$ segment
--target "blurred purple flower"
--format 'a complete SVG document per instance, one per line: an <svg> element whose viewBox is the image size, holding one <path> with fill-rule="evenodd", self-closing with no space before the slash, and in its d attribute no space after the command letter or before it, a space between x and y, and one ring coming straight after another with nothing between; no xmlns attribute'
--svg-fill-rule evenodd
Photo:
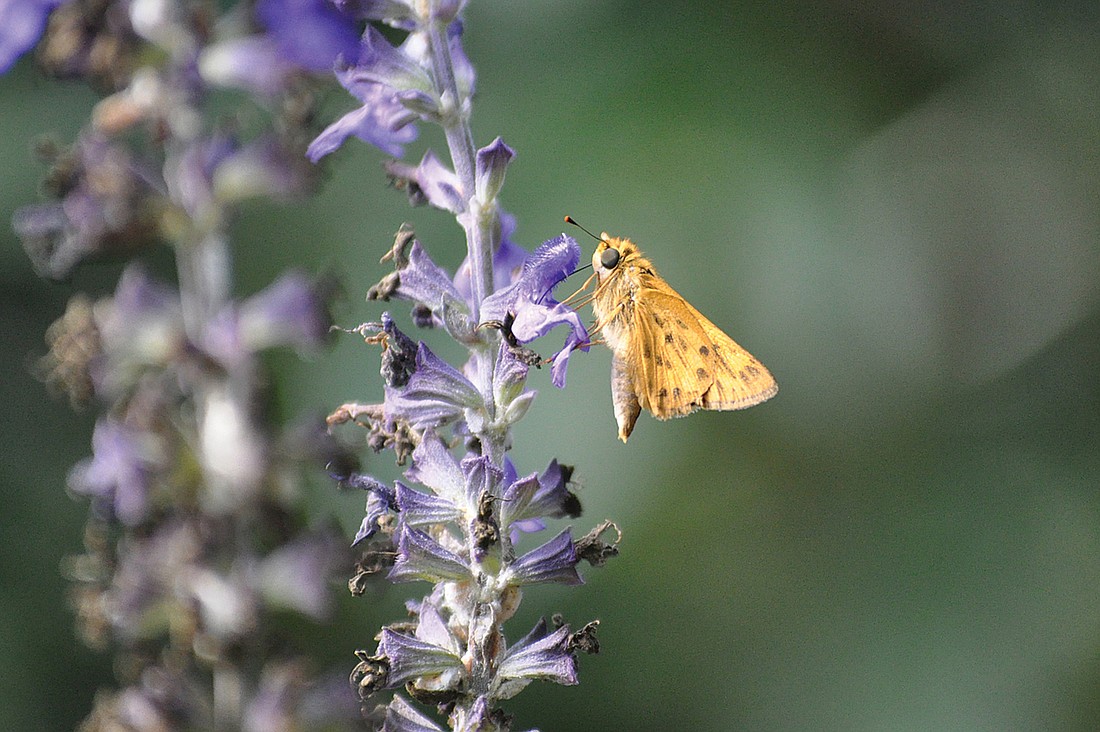
<svg viewBox="0 0 1100 732"><path fill-rule="evenodd" d="M279 346L291 346L305 351L319 347L328 336L331 323L323 293L301 273L292 271L242 303L230 305L212 320L205 333L204 348L208 353L226 364L239 363L258 351Z"/></svg>
<svg viewBox="0 0 1100 732"><path fill-rule="evenodd" d="M23 54L34 47L44 32L49 14L65 0L0 0L0 74L6 73Z"/></svg>
<svg viewBox="0 0 1100 732"><path fill-rule="evenodd" d="M255 11L256 15L278 47L279 56L297 66L315 72L330 72L337 58L354 56L359 46L359 33L355 18L326 0L258 0Z"/></svg>
<svg viewBox="0 0 1100 732"><path fill-rule="evenodd" d="M93 507L109 519L116 519L126 525L134 526L144 520L149 512L149 495L161 458L156 437L127 427L109 417L97 423L92 437L93 456L76 464L69 473L68 486L75 493L93 498Z"/></svg>
<svg viewBox="0 0 1100 732"><path fill-rule="evenodd" d="M56 179L52 185L60 200L26 206L15 211L12 222L38 274L53 279L63 279L81 261L102 255L130 254L152 241L155 229L150 200L157 195L148 182L149 176L139 168L132 153L123 146L94 135L85 135L68 150L58 155L54 165Z"/></svg>

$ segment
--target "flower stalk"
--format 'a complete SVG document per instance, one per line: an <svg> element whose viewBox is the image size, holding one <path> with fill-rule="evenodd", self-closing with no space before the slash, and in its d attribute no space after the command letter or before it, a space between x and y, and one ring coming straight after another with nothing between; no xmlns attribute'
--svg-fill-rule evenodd
<svg viewBox="0 0 1100 732"><path fill-rule="evenodd" d="M368 27L358 62L338 72L338 79L364 105L330 125L309 147L315 161L353 135L393 154L398 136L410 137L413 123L400 112L379 113L379 99L416 114L416 121L440 125L449 149L450 167L428 150L417 165L391 160L386 169L414 204L426 203L452 213L465 234L467 257L453 276L435 264L409 225L403 225L382 262L392 262L395 271L369 290L369 300L411 302L414 325L440 329L468 350L468 360L461 369L445 363L424 343L404 335L389 312L357 329L369 343L381 346L385 398L381 404L344 404L328 418L331 425L355 421L370 429L368 441L376 451L393 447L399 465L412 458L403 480L391 486L362 473L337 474L343 484L367 491L367 512L355 541L365 552L350 586L361 594L366 575L381 574L378 557L393 556L386 576L393 582L429 581L433 588L422 600L409 603L411 622L384 628L376 651L360 650L351 681L365 701L388 689L403 688L413 701L435 706L452 730L509 730L511 721L498 705L538 678L568 685L577 683L576 651L595 651L595 621L574 634L564 623L549 629L544 621L512 644L504 631L528 588L547 583L574 585L583 582L575 566L582 558L599 565L618 550L599 538L610 524L587 536L583 554L568 528L538 543L524 537L545 530L547 519L580 516L580 503L569 488L572 470L552 460L545 472L520 475L509 457L512 425L527 414L537 394L525 386L531 368L545 362L529 345L560 325L569 332L563 346L549 359L553 385L563 387L570 353L587 347L588 335L577 313L554 300L552 289L575 269L581 256L578 244L564 233L528 253L510 240L515 222L499 205L499 195L514 152L499 138L477 150L470 125L474 73L461 48L461 0L422 2L403 0L372 6L366 18L409 32L398 47ZM444 729L397 693L385 707L383 730L406 731Z"/></svg>

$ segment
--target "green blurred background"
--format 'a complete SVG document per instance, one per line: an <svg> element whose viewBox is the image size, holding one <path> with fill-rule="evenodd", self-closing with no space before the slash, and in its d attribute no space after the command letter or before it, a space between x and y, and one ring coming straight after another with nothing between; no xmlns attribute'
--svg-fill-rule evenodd
<svg viewBox="0 0 1100 732"><path fill-rule="evenodd" d="M480 75L473 127L479 145L500 134L516 151L503 202L520 220L516 239L529 248L562 231L562 214L639 243L671 284L769 366L782 386L776 400L743 413L706 413L663 424L644 416L626 447L615 440L605 348L574 356L566 391L553 390L546 370L532 374L541 396L514 437L520 472L540 469L552 456L574 465L585 510L578 531L610 517L623 529L622 555L578 588L532 588L510 633L517 638L538 615L560 611L576 625L599 617L602 654L581 659L581 686L534 685L509 705L519 728L554 730L1094 730L1100 727L1100 7L1094 2L637 2L470 0L465 46ZM106 291L117 269L87 267L63 287L36 280L13 234L3 225L3 509L0 516L0 728L69 730L88 710L95 688L110 684L110 661L76 642L58 563L79 550L86 506L63 491L67 467L89 452L92 414L73 414L27 374L28 361L43 352L42 333L74 290ZM241 292L253 292L290 264L341 273L348 295L336 311L345 326L379 316L361 296L387 269L377 261L400 222L410 220L437 259L453 267L462 257L460 230L442 212L408 209L401 195L386 188L377 152L353 143L335 157L322 195L295 206L253 205L236 226ZM44 81L26 60L0 82L0 219L34 198L38 177L29 140L42 130L71 138L94 101L83 87ZM376 354L351 335L309 361L277 357L283 413L290 417L380 398ZM300 631L323 659L346 672L382 622L398 617L400 600L427 587L401 586L343 604L332 627ZM362 495L339 495L315 474L310 489L318 520L335 515L351 536L362 515ZM443 145L429 130L407 158ZM351 101L334 91L334 112Z"/></svg>

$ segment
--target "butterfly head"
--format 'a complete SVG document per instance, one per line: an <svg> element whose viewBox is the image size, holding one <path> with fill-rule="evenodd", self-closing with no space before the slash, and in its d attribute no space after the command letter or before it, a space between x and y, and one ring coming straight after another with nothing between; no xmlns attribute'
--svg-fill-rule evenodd
<svg viewBox="0 0 1100 732"><path fill-rule="evenodd" d="M620 270L631 260L638 256L638 249L629 239L612 237L605 232L601 235L592 259L594 271L598 274L601 281Z"/></svg>

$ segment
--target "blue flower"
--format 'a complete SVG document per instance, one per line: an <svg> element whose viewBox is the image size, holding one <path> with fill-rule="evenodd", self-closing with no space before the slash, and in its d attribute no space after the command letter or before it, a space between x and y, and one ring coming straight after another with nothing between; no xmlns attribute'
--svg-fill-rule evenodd
<svg viewBox="0 0 1100 732"><path fill-rule="evenodd" d="M519 279L506 288L499 290L485 300L481 310L482 323L493 321L503 322L509 313L514 314L511 331L520 343L527 343L547 333L560 324L568 325L570 330L563 348L552 357L552 383L559 388L564 387L569 354L576 348L587 350L589 337L579 315L553 298L552 289L573 272L580 260L581 251L576 241L563 233L560 237L543 242L524 262Z"/></svg>
<svg viewBox="0 0 1100 732"><path fill-rule="evenodd" d="M483 411L482 397L475 386L455 368L436 356L422 341L418 348L416 359L416 369L405 386L400 388L385 387L384 407L387 418L406 422L418 431L434 428L462 419L468 420Z"/></svg>
<svg viewBox="0 0 1100 732"><path fill-rule="evenodd" d="M400 156L403 152L403 146L416 138L417 130L412 124L420 115L408 105L430 108L436 106L431 80L424 68L404 51L416 36L412 33L400 49L395 48L373 26L369 26L362 40L358 62L337 69L336 76L341 85L361 103L360 107L346 114L323 131L308 147L307 156L314 162L334 151L350 136L355 136L391 155Z"/></svg>
<svg viewBox="0 0 1100 732"><path fill-rule="evenodd" d="M562 685L574 685L578 683L576 660L569 648L570 635L568 626L564 626L548 634L545 619L540 619L533 629L523 638L506 651L497 672L497 694L499 698L511 698L531 681L537 679L549 680Z"/></svg>
<svg viewBox="0 0 1100 732"><path fill-rule="evenodd" d="M1 0L0 5L0 74L6 73L23 54L35 46L45 29L47 18L52 11L65 0Z"/></svg>
<svg viewBox="0 0 1100 732"><path fill-rule="evenodd" d="M568 527L546 543L521 556L508 566L503 573L509 585L518 586L551 582L569 585L583 584L583 580L576 571L575 567L578 560Z"/></svg>

